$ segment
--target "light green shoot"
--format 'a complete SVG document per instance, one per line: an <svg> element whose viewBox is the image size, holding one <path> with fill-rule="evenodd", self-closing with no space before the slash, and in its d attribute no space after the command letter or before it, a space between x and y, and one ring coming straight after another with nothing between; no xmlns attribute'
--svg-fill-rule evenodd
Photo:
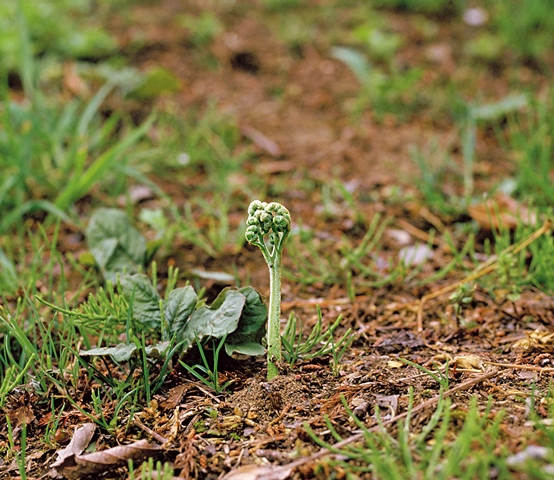
<svg viewBox="0 0 554 480"><path fill-rule="evenodd" d="M245 238L250 244L258 246L261 250L269 268L270 276L270 293L267 334L267 354L268 358L267 377L269 381L280 373L277 364L282 360L280 327L281 301L281 274L282 254L285 242L291 230L291 219L289 211L282 205L274 202L270 203L261 202L256 200L251 203L248 209L247 228L245 232ZM268 240L263 239L268 234Z"/></svg>

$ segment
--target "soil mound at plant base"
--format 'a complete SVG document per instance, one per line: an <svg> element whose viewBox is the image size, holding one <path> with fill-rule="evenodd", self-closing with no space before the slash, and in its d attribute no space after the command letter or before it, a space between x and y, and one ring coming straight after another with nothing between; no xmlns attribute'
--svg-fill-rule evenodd
<svg viewBox="0 0 554 480"><path fill-rule="evenodd" d="M249 420L256 429L265 428L269 425L278 423L286 428L294 428L320 411L321 406L335 390L336 380L333 376L321 375L320 371L307 374L290 374L277 376L271 381L266 381L259 378L250 379L240 391L233 394L227 401L227 405Z"/></svg>

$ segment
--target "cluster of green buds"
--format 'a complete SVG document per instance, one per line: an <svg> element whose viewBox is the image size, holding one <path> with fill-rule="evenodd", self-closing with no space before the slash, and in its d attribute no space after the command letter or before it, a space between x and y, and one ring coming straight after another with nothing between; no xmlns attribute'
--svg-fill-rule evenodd
<svg viewBox="0 0 554 480"><path fill-rule="evenodd" d="M279 203L267 203L256 200L250 204L248 211L247 227L245 233L246 240L251 244L257 246L261 249L270 271L270 296L268 314L267 343L268 367L267 378L270 380L279 374L278 363L282 360L280 327L281 281L281 263L284 244L291 230L291 219L289 211ZM268 236L267 244L263 237Z"/></svg>
<svg viewBox="0 0 554 480"><path fill-rule="evenodd" d="M271 269L275 262L275 257L281 253L285 242L291 230L291 219L289 211L282 205L276 202L268 203L256 200L251 203L248 210L247 228L245 234L245 238L250 244L258 246L262 251L267 262ZM270 248L269 250L264 239L267 234Z"/></svg>

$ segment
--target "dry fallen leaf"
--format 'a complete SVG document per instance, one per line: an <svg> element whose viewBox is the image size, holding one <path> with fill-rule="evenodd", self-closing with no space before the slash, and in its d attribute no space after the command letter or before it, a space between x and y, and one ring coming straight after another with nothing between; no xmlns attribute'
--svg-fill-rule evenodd
<svg viewBox="0 0 554 480"><path fill-rule="evenodd" d="M387 362L387 366L390 368L401 368L405 366L406 364L403 362L395 360L390 360Z"/></svg>
<svg viewBox="0 0 554 480"><path fill-rule="evenodd" d="M459 369L480 372L484 370L483 364L483 360L480 356L473 354L463 354L458 356L452 357L451 355L442 353L434 356L433 360L450 364L450 367L455 367Z"/></svg>
<svg viewBox="0 0 554 480"><path fill-rule="evenodd" d="M8 417L13 427L17 429L18 433L23 425L28 425L34 421L36 417L31 405L24 404L17 407L16 409L8 411Z"/></svg>
<svg viewBox="0 0 554 480"><path fill-rule="evenodd" d="M188 384L183 384L175 386L168 391L167 398L160 403L160 406L164 409L168 410L172 410L178 406L181 402L186 393L189 388Z"/></svg>
<svg viewBox="0 0 554 480"><path fill-rule="evenodd" d="M289 478L293 469L286 466L260 465L247 465L234 470L233 470L224 476L222 480L285 480Z"/></svg>
<svg viewBox="0 0 554 480"><path fill-rule="evenodd" d="M480 371L479 372L483 370L483 362L481 358L477 355L473 354L463 355L454 357L453 361L451 362L461 369L476 371Z"/></svg>
<svg viewBox="0 0 554 480"><path fill-rule="evenodd" d="M141 440L131 444L114 447L103 451L80 455L72 453L62 459L55 462L52 466L57 472L70 479L78 479L88 475L99 474L127 464L128 460L131 459L136 463L153 456L157 455L162 449L160 446L152 444L145 440Z"/></svg>
<svg viewBox="0 0 554 480"><path fill-rule="evenodd" d="M54 475L57 475L58 467L64 464L65 461L68 457L80 455L88 446L94 434L96 427L93 423L88 423L76 428L76 429L70 443L65 448L58 451L58 457L54 463L51 466L54 471Z"/></svg>
<svg viewBox="0 0 554 480"><path fill-rule="evenodd" d="M519 223L526 225L534 225L538 222L536 214L508 195L501 192L497 192L492 199L488 199L480 203L468 206L468 212L472 219L476 221L482 228L490 230L493 228L497 229L500 227L514 230Z"/></svg>
<svg viewBox="0 0 554 480"><path fill-rule="evenodd" d="M14 458L11 463L6 465L3 459L0 459L0 471L7 475L1 478L22 478L17 475L17 472L20 472L20 465L16 458ZM25 457L25 463L27 468L31 468L33 464L37 462L42 461L46 454L41 450L31 452L26 452Z"/></svg>
<svg viewBox="0 0 554 480"><path fill-rule="evenodd" d="M512 348L517 350L534 351L551 351L553 346L554 340L554 333L537 329L532 332L526 332L527 337L516 342L512 346Z"/></svg>

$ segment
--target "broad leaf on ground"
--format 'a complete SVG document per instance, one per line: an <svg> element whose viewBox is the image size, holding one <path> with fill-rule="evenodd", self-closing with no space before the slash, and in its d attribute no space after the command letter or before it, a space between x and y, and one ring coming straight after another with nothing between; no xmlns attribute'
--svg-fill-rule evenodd
<svg viewBox="0 0 554 480"><path fill-rule="evenodd" d="M127 465L130 460L139 463L147 458L159 455L163 452L162 448L158 445L152 444L145 440L139 440L135 442L127 445L120 445L104 450L96 452L83 454L72 454L61 461L55 462L52 466L66 478L73 479L78 479L89 476L97 476L107 471L112 472L119 467Z"/></svg>
<svg viewBox="0 0 554 480"><path fill-rule="evenodd" d="M173 290L169 294L165 305L164 314L167 325L167 334L171 337L177 334L177 341L181 337L180 333L184 330L189 319L196 307L198 298L196 293L191 285Z"/></svg>
<svg viewBox="0 0 554 480"><path fill-rule="evenodd" d="M179 350L182 354L198 341L202 341L206 337L219 338L226 337L225 346L227 354L240 353L247 355L262 355L265 351L260 341L264 338L267 309L258 293L252 286L239 289L225 288L214 301L211 306L199 305L197 294L190 285L172 290L167 297L166 303L161 299L148 277L143 274L123 275L120 279L122 294L130 304L134 321L162 334L162 343L146 347L146 355L158 357L166 354L170 338L179 344ZM125 362L138 353L140 346L132 343L107 347L102 347L80 352L84 356L97 356L110 355L116 362ZM164 319L166 328L162 329L162 309Z"/></svg>
<svg viewBox="0 0 554 480"><path fill-rule="evenodd" d="M133 316L138 322L151 328L159 330L161 326L160 298L148 277L143 274L137 274L133 275L124 275L120 280L124 297L128 300L132 310Z"/></svg>
<svg viewBox="0 0 554 480"><path fill-rule="evenodd" d="M119 363L128 361L138 350L137 345L133 343L129 344L119 344L113 347L101 347L88 350L84 350L79 353L82 356L103 356L110 355L115 361ZM148 357L159 358L165 354L171 342L162 342L155 345L145 346L145 352Z"/></svg>
<svg viewBox="0 0 554 480"><path fill-rule="evenodd" d="M267 307L263 302L258 292L252 287L245 287L238 290L247 298L241 315L237 329L228 336L225 343L225 349L227 354L240 353L247 355L263 355L265 351L264 347L261 345L261 341L265 334L265 329L267 317Z"/></svg>
<svg viewBox="0 0 554 480"><path fill-rule="evenodd" d="M233 332L237 329L240 317L246 301L246 297L237 290L229 290L227 289L222 291L210 307L201 307L194 312L191 316L182 335L178 340L185 340L185 345L192 345L195 339L202 340L205 336L210 336L214 338L220 338Z"/></svg>
<svg viewBox="0 0 554 480"><path fill-rule="evenodd" d="M89 223L86 233L88 247L95 259L98 266L107 280L115 281L118 274L132 274L137 272L140 266L144 265L146 250L146 243L144 238L141 234L130 222L126 214L116 209L101 208L94 212Z"/></svg>

